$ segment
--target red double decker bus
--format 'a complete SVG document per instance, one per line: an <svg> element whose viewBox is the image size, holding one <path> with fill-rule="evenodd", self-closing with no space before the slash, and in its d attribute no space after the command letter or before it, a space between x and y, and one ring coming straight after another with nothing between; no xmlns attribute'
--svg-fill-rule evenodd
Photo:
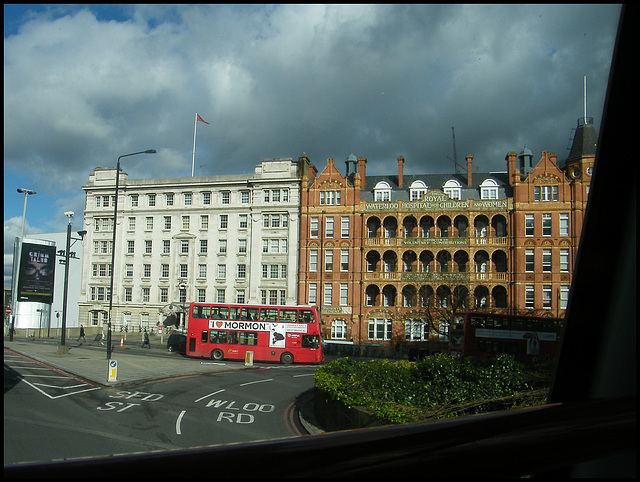
<svg viewBox="0 0 640 482"><path fill-rule="evenodd" d="M224 359L233 360L245 360L249 351L255 361L278 361L285 364L296 363L319 363L325 360L323 356L318 313L315 306L280 306L234 305L202 303L192 303L189 308L186 355L194 357L209 358L219 361Z"/></svg>
<svg viewBox="0 0 640 482"><path fill-rule="evenodd" d="M559 348L563 322L562 318L522 316L503 314L481 313L456 313L449 328L449 352L455 355L485 357L504 353L514 355L515 358L525 361L541 357L554 358Z"/></svg>

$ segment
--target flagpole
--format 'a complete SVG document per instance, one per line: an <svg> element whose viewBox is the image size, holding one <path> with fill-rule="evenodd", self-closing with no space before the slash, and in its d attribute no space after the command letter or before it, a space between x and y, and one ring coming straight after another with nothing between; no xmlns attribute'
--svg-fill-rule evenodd
<svg viewBox="0 0 640 482"><path fill-rule="evenodd" d="M194 134L193 147L192 162L191 177L195 176L194 175L195 155L196 144L196 140L197 120L198 115L196 112L194 123Z"/></svg>

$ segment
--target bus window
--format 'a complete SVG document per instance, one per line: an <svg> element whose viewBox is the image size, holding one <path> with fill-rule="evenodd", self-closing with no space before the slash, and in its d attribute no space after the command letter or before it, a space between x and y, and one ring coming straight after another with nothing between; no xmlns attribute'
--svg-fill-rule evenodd
<svg viewBox="0 0 640 482"><path fill-rule="evenodd" d="M207 306L195 306L193 309L193 317L195 318L208 319L209 317L209 307Z"/></svg>
<svg viewBox="0 0 640 482"><path fill-rule="evenodd" d="M226 307L212 307L211 310L211 319L215 319L226 320L229 318L229 309Z"/></svg>
<svg viewBox="0 0 640 482"><path fill-rule="evenodd" d="M240 319L243 320L258 320L258 315L259 309L257 308L241 308Z"/></svg>
<svg viewBox="0 0 640 482"><path fill-rule="evenodd" d="M241 308L237 307L231 307L230 310L230 315L229 319L232 320L240 320L241 312Z"/></svg>
<svg viewBox="0 0 640 482"><path fill-rule="evenodd" d="M212 343L225 343L226 345L227 339L227 332L222 330L211 330L209 334L209 342Z"/></svg>
<svg viewBox="0 0 640 482"><path fill-rule="evenodd" d="M261 308L260 311L260 320L263 321L277 322L278 320L278 310L274 308Z"/></svg>
<svg viewBox="0 0 640 482"><path fill-rule="evenodd" d="M208 335L207 331L202 331L201 334L201 343L207 343L208 339Z"/></svg>
<svg viewBox="0 0 640 482"><path fill-rule="evenodd" d="M258 344L258 333L256 332L240 332L240 338L239 336L240 345L245 345L254 346Z"/></svg>
<svg viewBox="0 0 640 482"><path fill-rule="evenodd" d="M312 323L314 322L314 318L313 311L311 310L302 309L301 311L300 309L300 315L299 322L306 323Z"/></svg>
<svg viewBox="0 0 640 482"><path fill-rule="evenodd" d="M228 344L238 344L238 332L233 331L229 331L231 332L228 332L227 343Z"/></svg>
<svg viewBox="0 0 640 482"><path fill-rule="evenodd" d="M283 322L293 323L297 322L297 310L286 309L282 309L281 311L280 309L280 321Z"/></svg>
<svg viewBox="0 0 640 482"><path fill-rule="evenodd" d="M318 348L319 346L319 336L317 335L303 335L302 338L301 343L301 347L304 348Z"/></svg>

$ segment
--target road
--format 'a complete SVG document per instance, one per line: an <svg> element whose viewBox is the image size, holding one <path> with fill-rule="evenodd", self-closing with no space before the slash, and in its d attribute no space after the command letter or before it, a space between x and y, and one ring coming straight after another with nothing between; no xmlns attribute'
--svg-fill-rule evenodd
<svg viewBox="0 0 640 482"><path fill-rule="evenodd" d="M236 371L184 376L123 387L111 387L92 383L22 355L16 355L5 351L4 393L4 464L9 464L165 450L300 436L306 434L295 415L295 398L313 387L316 367L294 365L288 366L276 365Z"/></svg>

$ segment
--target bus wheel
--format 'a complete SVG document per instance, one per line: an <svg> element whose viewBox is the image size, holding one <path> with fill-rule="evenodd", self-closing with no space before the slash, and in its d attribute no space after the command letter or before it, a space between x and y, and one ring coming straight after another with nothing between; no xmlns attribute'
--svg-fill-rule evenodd
<svg viewBox="0 0 640 482"><path fill-rule="evenodd" d="M224 356L223 351L220 349L214 349L211 354L211 359L218 361L219 361L223 360Z"/></svg>
<svg viewBox="0 0 640 482"><path fill-rule="evenodd" d="M283 364L288 364L286 365L293 363L294 359L293 355L291 353L287 352L286 352L281 355L280 359Z"/></svg>

